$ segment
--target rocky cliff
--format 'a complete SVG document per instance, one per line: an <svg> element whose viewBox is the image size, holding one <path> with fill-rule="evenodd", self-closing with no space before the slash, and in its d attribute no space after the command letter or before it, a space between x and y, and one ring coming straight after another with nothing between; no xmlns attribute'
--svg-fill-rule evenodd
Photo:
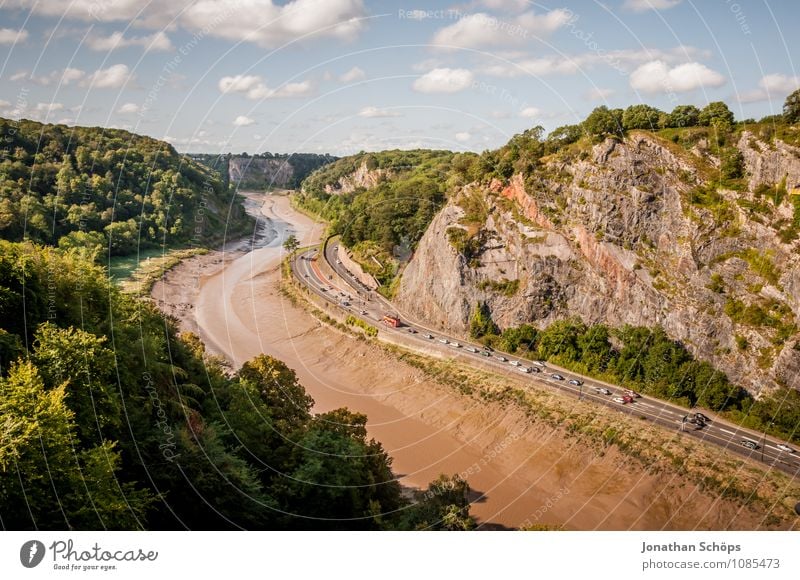
<svg viewBox="0 0 800 580"><path fill-rule="evenodd" d="M294 180L294 170L289 160L280 158L274 159L255 157L244 157L232 156L229 161L228 170L230 181L245 189L249 187L258 189L269 188L287 188Z"/></svg>
<svg viewBox="0 0 800 580"><path fill-rule="evenodd" d="M351 193L359 189L371 189L377 186L382 179L389 178L393 173L391 169L375 168L370 168L367 162L363 160L355 169L355 170L340 177L333 183L324 184L324 191L328 194L342 194Z"/></svg>
<svg viewBox="0 0 800 580"><path fill-rule="evenodd" d="M588 323L662 325L670 336L684 343L694 355L723 369L731 379L753 392L783 384L799 388L800 354L796 322L800 311L800 275L797 230L800 202L792 193L800 184L800 149L778 141L766 142L745 131L735 143L745 175L738 190L707 187L721 164L701 143L690 150L646 132L634 132L623 140L610 138L597 145L544 158L538 169L527 175L516 174L509 181L466 186L433 219L404 274L396 299L401 310L452 332L466 334L474 305L485 302L500 329L529 322L541 328L558 319L576 315Z"/></svg>

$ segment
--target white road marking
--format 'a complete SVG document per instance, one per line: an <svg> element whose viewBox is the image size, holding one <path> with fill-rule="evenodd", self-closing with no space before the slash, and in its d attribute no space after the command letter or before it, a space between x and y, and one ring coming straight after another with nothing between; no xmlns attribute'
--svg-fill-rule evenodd
<svg viewBox="0 0 800 580"><path fill-rule="evenodd" d="M721 428L719 428L719 430L726 433L731 435L735 435L737 433Z"/></svg>

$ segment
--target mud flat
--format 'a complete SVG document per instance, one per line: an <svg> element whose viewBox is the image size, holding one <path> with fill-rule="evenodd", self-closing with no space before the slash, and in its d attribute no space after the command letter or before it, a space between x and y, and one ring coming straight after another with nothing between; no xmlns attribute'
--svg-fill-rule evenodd
<svg viewBox="0 0 800 580"><path fill-rule="evenodd" d="M381 441L394 460L393 469L403 485L423 487L442 472L464 474L477 495L472 510L482 524L497 526L563 525L569 529L759 529L764 515L689 483L685 478L669 473L650 473L611 446L599 454L596 447L530 418L514 405L497 401L482 401L462 395L371 342L358 340L322 323L279 292L282 242L292 232L305 245L319 241L323 226L292 209L287 196L249 195L264 220L256 240L186 260L153 286L152 295L162 310L178 318L183 329L198 333L210 352L226 357L235 367L263 352L277 357L295 370L302 384L316 401L315 411L322 412L343 406L368 414L370 435Z"/></svg>

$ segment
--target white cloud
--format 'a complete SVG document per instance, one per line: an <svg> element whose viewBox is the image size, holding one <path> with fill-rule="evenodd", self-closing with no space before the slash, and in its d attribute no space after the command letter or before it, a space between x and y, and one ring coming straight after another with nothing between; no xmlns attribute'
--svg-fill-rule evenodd
<svg viewBox="0 0 800 580"><path fill-rule="evenodd" d="M522 14L510 20L504 20L481 12L470 14L459 19L454 23L435 32L432 42L442 48L474 48L521 44L533 37L553 32L567 23L572 15L566 10L558 9L542 14L538 14L531 11Z"/></svg>
<svg viewBox="0 0 800 580"><path fill-rule="evenodd" d="M257 75L235 75L237 76L224 77L219 81L218 86L219 90L224 93L237 93L244 94L248 99L257 100L273 98L287 98L304 96L309 94L313 91L313 86L310 81L305 81L294 83L287 83L276 89L271 88L266 85L261 77Z"/></svg>
<svg viewBox="0 0 800 580"><path fill-rule="evenodd" d="M141 109L137 104L128 102L130 103L125 103L118 108L117 112L121 114L133 114L138 113Z"/></svg>
<svg viewBox="0 0 800 580"><path fill-rule="evenodd" d="M472 72L466 69L436 68L416 79L413 84L413 90L424 93L455 93L466 89L472 85L474 78Z"/></svg>
<svg viewBox="0 0 800 580"><path fill-rule="evenodd" d="M79 69L71 68L67 68L63 71L53 71L49 74L37 76L29 74L31 73L25 70L19 71L10 76L10 80L15 82L22 81L29 81L35 84L46 86L60 82L66 86L85 77L86 73Z"/></svg>
<svg viewBox="0 0 800 580"><path fill-rule="evenodd" d="M455 140L462 143L470 140L471 138L471 134L467 132L459 132L454 135Z"/></svg>
<svg viewBox="0 0 800 580"><path fill-rule="evenodd" d="M613 95L616 92L612 89L602 88L598 87L594 87L587 92L585 96L589 100L604 100Z"/></svg>
<svg viewBox="0 0 800 580"><path fill-rule="evenodd" d="M541 110L535 107L527 107L520 111L519 115L520 117L529 119L536 118L541 116Z"/></svg>
<svg viewBox="0 0 800 580"><path fill-rule="evenodd" d="M494 110L490 112L490 116L495 119L506 119L510 117L510 114L506 111L504 111Z"/></svg>
<svg viewBox="0 0 800 580"><path fill-rule="evenodd" d="M250 41L264 47L271 48L307 35L318 37L332 37L350 41L362 30L365 11L362 0L293 0L283 5L277 5L271 0L240 0L235 3L220 2L216 0L200 0L190 5L181 16L182 25L191 30L207 30L210 35L236 41Z"/></svg>
<svg viewBox="0 0 800 580"><path fill-rule="evenodd" d="M35 107L35 111L46 115L52 112L56 111L63 110L64 107L62 103L53 102L51 103L47 103L39 102Z"/></svg>
<svg viewBox="0 0 800 580"><path fill-rule="evenodd" d="M351 83L366 78L366 74L365 71L357 66L355 66L343 74L339 77L339 81L343 83Z"/></svg>
<svg viewBox="0 0 800 580"><path fill-rule="evenodd" d="M560 74L574 74L582 70L599 65L609 66L624 72L657 59L669 64L676 64L686 62L688 58L702 58L708 56L708 52L689 46L680 46L670 49L631 49L611 50L600 53L589 52L568 56L550 56L531 58L524 55L507 55L504 62L494 58L486 65L479 69L482 73L500 77L516 77L524 75L541 76Z"/></svg>
<svg viewBox="0 0 800 580"><path fill-rule="evenodd" d="M700 63L692 62L681 64L671 68L665 62L658 60L641 65L630 75L630 86L634 89L647 94L687 92L700 88L712 88L722 86L726 81L724 76Z"/></svg>
<svg viewBox="0 0 800 580"><path fill-rule="evenodd" d="M108 36L88 37L87 44L90 49L97 51L111 51L116 49L134 46L139 46L144 47L146 51L169 51L174 48L169 38L164 31L159 31L147 36L125 38L123 32L117 31Z"/></svg>
<svg viewBox="0 0 800 580"><path fill-rule="evenodd" d="M84 86L90 86L94 88L120 88L130 81L133 77L127 65L123 64L117 64L104 69L100 69L85 78L81 84Z"/></svg>
<svg viewBox="0 0 800 580"><path fill-rule="evenodd" d="M650 10L656 11L669 9L674 7L681 3L682 0L626 0L624 7L635 12L642 12Z"/></svg>
<svg viewBox="0 0 800 580"><path fill-rule="evenodd" d="M384 108L380 108L372 106L369 106L362 109L358 114L358 116L366 118L380 118L401 117L402 115L400 112L394 111Z"/></svg>
<svg viewBox="0 0 800 580"><path fill-rule="evenodd" d="M255 124L255 120L249 117L243 115L239 115L233 120L233 125L239 127L243 127L250 126Z"/></svg>
<svg viewBox="0 0 800 580"><path fill-rule="evenodd" d="M784 75L785 74L769 74L762 77L759 82L759 88L754 90L743 93L737 96L737 100L743 103L747 103L778 99L782 99L788 94L800 88L800 77Z"/></svg>
<svg viewBox="0 0 800 580"><path fill-rule="evenodd" d="M8 28L0 28L0 45L13 44L23 42L28 39L29 33L25 30L19 30Z"/></svg>

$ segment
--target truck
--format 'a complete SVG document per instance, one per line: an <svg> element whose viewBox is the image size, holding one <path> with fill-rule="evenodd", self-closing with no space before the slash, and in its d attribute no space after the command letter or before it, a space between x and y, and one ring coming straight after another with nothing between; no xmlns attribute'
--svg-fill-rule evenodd
<svg viewBox="0 0 800 580"><path fill-rule="evenodd" d="M394 315L387 314L383 316L382 322L387 325L391 327L396 328L400 327L402 324L399 317Z"/></svg>

